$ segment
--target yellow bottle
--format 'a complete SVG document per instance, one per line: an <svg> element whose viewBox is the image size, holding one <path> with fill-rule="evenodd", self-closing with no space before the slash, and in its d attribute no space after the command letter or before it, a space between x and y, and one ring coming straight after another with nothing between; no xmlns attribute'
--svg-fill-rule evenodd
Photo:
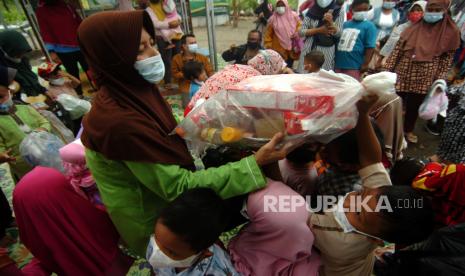
<svg viewBox="0 0 465 276"><path fill-rule="evenodd" d="M224 127L221 133L221 138L223 142L228 143L233 143L239 141L243 138L244 134L244 131L240 129L231 127Z"/></svg>

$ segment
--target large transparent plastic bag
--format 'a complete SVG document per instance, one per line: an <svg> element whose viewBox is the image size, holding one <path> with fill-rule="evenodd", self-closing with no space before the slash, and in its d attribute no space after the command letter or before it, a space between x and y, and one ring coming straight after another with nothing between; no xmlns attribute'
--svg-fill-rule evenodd
<svg viewBox="0 0 465 276"><path fill-rule="evenodd" d="M346 75L323 71L318 74L257 76L247 79L213 96L192 110L176 129L176 133L189 141L194 155L201 156L207 148L223 145L247 149L257 149L269 141L271 137L278 132L286 133L285 142L297 146L308 140L326 143L354 127L358 116L355 103L360 99L364 88L358 81Z"/></svg>
<svg viewBox="0 0 465 276"><path fill-rule="evenodd" d="M80 118L88 112L90 111L91 107L91 103L88 101L77 98L68 94L61 94L57 97L57 101L63 106L65 110L69 112L70 114L71 119L74 120Z"/></svg>
<svg viewBox="0 0 465 276"><path fill-rule="evenodd" d="M222 145L243 149L253 150L265 145L276 132L282 132L286 134L284 141L289 147L296 147L307 141L314 141L322 143L327 143L356 126L358 115L355 103L361 98L363 93L371 93L381 95L395 91L396 74L384 72L372 75L361 83L349 76L328 71L322 70L318 73L260 76L249 78L218 93L195 107L177 127L175 132L189 142L189 147L193 156L202 157L207 148L212 148Z"/></svg>
<svg viewBox="0 0 465 276"><path fill-rule="evenodd" d="M38 110L39 113L49 121L52 127L52 133L57 136L66 144L70 143L75 140L74 134L73 133L70 129L65 126L55 114L50 111L46 110Z"/></svg>
<svg viewBox="0 0 465 276"><path fill-rule="evenodd" d="M64 146L64 143L56 136L48 132L42 131L38 132L33 132L27 135L23 140L20 145L20 153L24 160L32 166L40 166L54 168L62 172L64 171L63 168L62 161L59 154L59 149Z"/></svg>

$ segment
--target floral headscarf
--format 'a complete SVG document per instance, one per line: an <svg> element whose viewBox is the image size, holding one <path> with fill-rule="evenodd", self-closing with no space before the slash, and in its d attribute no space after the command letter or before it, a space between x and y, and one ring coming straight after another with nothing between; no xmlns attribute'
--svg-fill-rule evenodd
<svg viewBox="0 0 465 276"><path fill-rule="evenodd" d="M273 50L267 49L269 50L261 50L255 57L248 61L248 65L252 67L258 71L263 75L271 75L280 73L282 69L287 65L284 60L279 53Z"/></svg>

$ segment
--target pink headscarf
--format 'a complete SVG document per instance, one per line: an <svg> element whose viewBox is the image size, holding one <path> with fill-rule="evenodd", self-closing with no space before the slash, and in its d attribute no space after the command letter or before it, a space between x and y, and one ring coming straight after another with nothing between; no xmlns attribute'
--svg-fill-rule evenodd
<svg viewBox="0 0 465 276"><path fill-rule="evenodd" d="M282 69L287 65L284 60L279 53L273 50L267 49L269 50L262 50L253 58L248 61L248 65L252 67L258 71L263 75L272 75L280 73Z"/></svg>
<svg viewBox="0 0 465 276"><path fill-rule="evenodd" d="M273 28L274 32L278 38L282 47L287 50L292 50L292 41L291 36L295 34L298 23L300 20L296 12L295 12L290 8L287 0L279 0L277 3L281 2L285 4L286 10L284 14L280 15L275 11L271 17L269 18L268 23Z"/></svg>
<svg viewBox="0 0 465 276"><path fill-rule="evenodd" d="M225 89L230 85L236 84L245 79L253 76L257 76L261 75L260 72L251 67L246 65L235 64L233 65L228 65L222 70L216 73L208 79L194 96L191 100L186 110L190 111L194 107L196 102L200 99L207 99L212 96Z"/></svg>
<svg viewBox="0 0 465 276"><path fill-rule="evenodd" d="M269 50L261 50L255 57L248 61L248 65L243 65L237 64L233 65L229 65L209 78L194 96L186 109L185 116L194 107L196 102L200 99L207 99L221 91L227 89L227 87L238 83L250 77L262 75L267 75L278 74L286 65L284 60L276 51L268 49Z"/></svg>
<svg viewBox="0 0 465 276"><path fill-rule="evenodd" d="M297 198L304 200L299 194L281 182L268 180L267 187L250 194L247 200L247 213L251 222L229 243L229 250L236 269L243 276L260 275L296 275L317 276L320 264L320 256L312 248L314 237L307 223L309 213L304 205L298 206L293 210L279 212L279 204L273 205L278 212L274 212L271 208L265 213L266 204L272 199L279 201L280 196L290 199Z"/></svg>

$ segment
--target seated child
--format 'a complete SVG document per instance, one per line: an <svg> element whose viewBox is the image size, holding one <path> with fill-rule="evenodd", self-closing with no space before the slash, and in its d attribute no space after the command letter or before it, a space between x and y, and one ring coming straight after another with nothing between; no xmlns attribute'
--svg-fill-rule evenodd
<svg viewBox="0 0 465 276"><path fill-rule="evenodd" d="M69 74L61 70L60 65L52 62L44 62L39 66L38 71L39 76L44 79L48 81L50 85L46 94L48 96L55 101L59 95L65 93L73 96L78 98L78 95L74 89L80 85L80 80Z"/></svg>
<svg viewBox="0 0 465 276"><path fill-rule="evenodd" d="M356 192L350 192L338 201L337 205L322 214L312 213L309 221L309 225L315 236L315 246L321 251L322 265L319 275L371 275L375 259L373 252L379 242L384 241L409 245L426 239L433 230L432 211L428 200L420 193L410 187L400 186L392 186L389 176L381 162L382 158L381 146L370 123L369 115L370 109L378 98L365 97L358 103L359 117L356 129L358 143L360 166L359 174L362 180L363 190Z"/></svg>
<svg viewBox="0 0 465 276"><path fill-rule="evenodd" d="M157 3L153 2L150 5L146 10L149 14L151 18L154 23L155 27L159 32L164 41L168 43L167 49L171 49L176 47L173 42L181 40L183 33L180 25L172 29L169 25L170 22L178 21L182 20L180 16L177 12L176 5L174 0L160 0ZM165 18L161 20L157 15L159 14L160 4L162 9L160 12L165 14ZM163 28L159 28L158 26L164 26Z"/></svg>
<svg viewBox="0 0 465 276"><path fill-rule="evenodd" d="M11 93L8 87L13 80L15 71L0 70L0 152L4 152L10 149L10 156L17 160L14 162L10 162L10 166L12 173L17 180L21 178L25 174L32 169L21 156L19 150L19 146L27 134L33 131L50 131L51 127L49 122L30 106L26 105L20 105L13 102Z"/></svg>
<svg viewBox="0 0 465 276"><path fill-rule="evenodd" d="M304 62L304 70L308 73L315 73L319 72L325 61L325 57L323 53L320 51L314 50L305 55Z"/></svg>
<svg viewBox="0 0 465 276"><path fill-rule="evenodd" d="M208 78L206 71L203 64L199 62L195 61L189 61L184 64L183 70L184 78L190 81L189 96L189 101L191 100L193 96L197 93L200 88Z"/></svg>
<svg viewBox="0 0 465 276"><path fill-rule="evenodd" d="M146 253L146 257L156 275L177 275L181 276L196 275L223 275L240 276L234 268L228 255L216 242L228 223L228 218L225 214L225 207L224 202L213 190L205 188L195 188L185 192L172 201L163 209L154 226L154 232L150 239Z"/></svg>

